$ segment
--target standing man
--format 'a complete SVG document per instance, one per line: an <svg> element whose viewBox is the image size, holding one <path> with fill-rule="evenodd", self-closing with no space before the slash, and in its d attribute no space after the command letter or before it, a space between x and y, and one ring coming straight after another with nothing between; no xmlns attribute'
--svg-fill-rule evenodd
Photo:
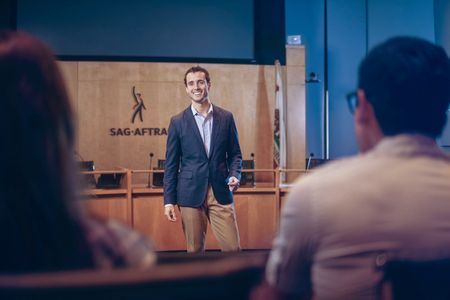
<svg viewBox="0 0 450 300"><path fill-rule="evenodd" d="M191 105L186 109L171 119L168 133L164 179L164 194L165 214L169 221L176 221L175 204L180 208L183 229L186 239L188 252L203 252L205 248L205 241L208 220L210 222L213 232L220 246L222 251L240 251L239 236L233 199L233 192L237 190L241 176L242 158L235 121L231 113L211 103L209 97L209 92L211 85L209 71L199 66L194 66L186 71L184 78L187 93L191 100Z"/></svg>

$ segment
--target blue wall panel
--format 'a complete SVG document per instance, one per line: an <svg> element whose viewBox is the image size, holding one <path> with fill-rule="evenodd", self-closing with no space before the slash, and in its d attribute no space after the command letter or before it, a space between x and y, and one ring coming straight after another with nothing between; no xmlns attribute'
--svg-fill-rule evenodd
<svg viewBox="0 0 450 300"><path fill-rule="evenodd" d="M324 0L318 0L314 1L306 0L286 0L285 4L286 35L301 35L303 44L306 51L306 74L313 72L317 74L320 80L320 83L306 83L306 135L307 143L306 154L313 153L315 158L320 158L324 155L323 150L324 128L323 111L324 107L323 103L324 97L324 76L325 72L324 65L324 55L325 51L324 38Z"/></svg>
<svg viewBox="0 0 450 300"><path fill-rule="evenodd" d="M331 159L357 153L357 148L354 133L353 119L348 109L345 97L347 93L356 89L357 81L357 70L359 63L366 53L366 10L365 1L357 0L340 1L336 0L328 0L327 14L328 16L327 32L328 38L328 79L329 101L329 130L330 134L329 145L329 153Z"/></svg>
<svg viewBox="0 0 450 300"><path fill-rule="evenodd" d="M345 93L356 88L357 78L357 67L368 49L392 36L401 35L408 35L421 37L431 41L435 40L434 23L434 2L429 0L373 0L361 1L353 0L344 2L335 0L328 0L328 59L329 85L330 147L330 157L334 158L356 153L357 149L353 131L353 122L347 110L345 102Z"/></svg>
<svg viewBox="0 0 450 300"><path fill-rule="evenodd" d="M434 14L435 16L435 37L436 43L443 46L446 50L450 56L450 0L435 0Z"/></svg>
<svg viewBox="0 0 450 300"><path fill-rule="evenodd" d="M392 36L403 35L408 35L420 37L428 40L434 42L435 38L434 29L434 8L433 1L429 0L368 0L368 44L370 48Z"/></svg>

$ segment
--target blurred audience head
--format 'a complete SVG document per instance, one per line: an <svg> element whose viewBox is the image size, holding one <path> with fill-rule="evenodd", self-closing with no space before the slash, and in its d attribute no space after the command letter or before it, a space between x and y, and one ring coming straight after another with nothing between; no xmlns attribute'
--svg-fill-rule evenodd
<svg viewBox="0 0 450 300"><path fill-rule="evenodd" d="M0 271L14 271L47 270L83 267L92 264L92 259L75 204L76 191L73 155L74 131L72 112L66 89L59 69L51 50L41 42L24 32L0 31L0 138L2 142L0 149L0 222L2 245L0 252Z"/></svg>
<svg viewBox="0 0 450 300"><path fill-rule="evenodd" d="M358 78L358 104L355 111L357 130L358 136L358 116L361 121L365 121L364 104L369 104L379 126L382 136L391 136L401 134L420 134L435 138L441 135L446 122L446 111L449 107L450 99L450 60L443 48L419 38L409 37L395 37L373 48L360 64ZM363 106L362 114L358 115L358 108L362 101ZM359 131L359 135L366 134Z"/></svg>

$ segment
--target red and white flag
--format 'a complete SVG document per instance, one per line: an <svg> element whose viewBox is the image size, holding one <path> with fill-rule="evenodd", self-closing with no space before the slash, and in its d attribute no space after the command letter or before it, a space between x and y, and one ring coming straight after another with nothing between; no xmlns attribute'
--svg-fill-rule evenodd
<svg viewBox="0 0 450 300"><path fill-rule="evenodd" d="M275 106L274 117L273 154L274 168L286 169L286 133L285 110L285 104L284 89L282 73L282 69L279 61L277 59L275 62ZM285 172L281 173L280 183L283 183L285 180Z"/></svg>

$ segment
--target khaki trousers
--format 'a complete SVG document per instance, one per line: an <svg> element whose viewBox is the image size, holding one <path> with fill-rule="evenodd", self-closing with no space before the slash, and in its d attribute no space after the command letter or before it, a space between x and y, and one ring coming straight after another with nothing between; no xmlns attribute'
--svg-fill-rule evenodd
<svg viewBox="0 0 450 300"><path fill-rule="evenodd" d="M180 207L181 212L182 224L187 244L187 252L205 252L205 245L208 220L211 225L212 230L217 240L222 251L240 251L240 242L234 206L234 204L224 205L220 204L215 198L211 187L208 187L206 198L202 206L198 208L186 207Z"/></svg>

